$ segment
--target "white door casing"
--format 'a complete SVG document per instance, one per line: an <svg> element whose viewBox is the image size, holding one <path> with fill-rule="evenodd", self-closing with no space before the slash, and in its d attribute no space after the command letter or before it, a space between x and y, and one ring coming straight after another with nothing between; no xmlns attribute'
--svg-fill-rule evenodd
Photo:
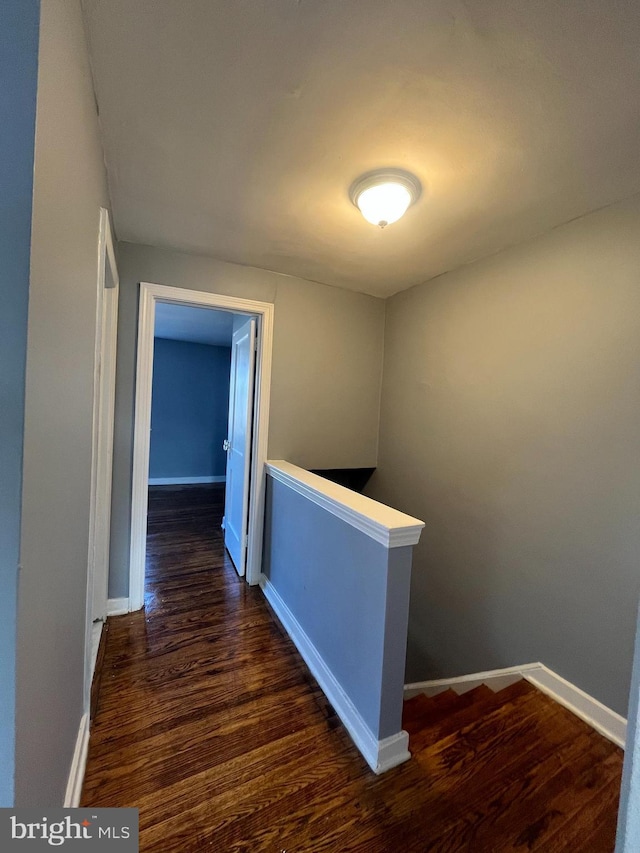
<svg viewBox="0 0 640 853"><path fill-rule="evenodd" d="M134 431L128 609L131 613L143 607L145 566L151 403L151 391L154 339L155 305L160 302L230 311L236 314L254 315L257 319L258 348L256 355L255 386L250 481L249 515L246 566L246 581L254 586L260 582L262 563L262 544L266 482L265 467L267 455L274 307L272 303L266 303L202 291L189 290L177 287L141 282L140 290Z"/></svg>
<svg viewBox="0 0 640 853"><path fill-rule="evenodd" d="M94 554L93 620L105 618L107 613L110 535L115 395L117 326L118 287L105 284L102 317L102 343L99 370L99 395L100 403L97 452L97 475Z"/></svg>
<svg viewBox="0 0 640 853"><path fill-rule="evenodd" d="M96 337L95 344L92 455L86 615L85 642L85 710L88 710L93 666L93 622L106 619L107 613L112 476L113 440L115 397L117 322L119 282L108 210L100 208L98 243L98 261L96 307Z"/></svg>
<svg viewBox="0 0 640 853"><path fill-rule="evenodd" d="M225 447L227 452L224 533L225 545L239 575L244 577L246 562L246 540L248 521L249 495L249 476L250 472L255 364L256 322L254 318L250 318L233 332L232 340L227 441Z"/></svg>

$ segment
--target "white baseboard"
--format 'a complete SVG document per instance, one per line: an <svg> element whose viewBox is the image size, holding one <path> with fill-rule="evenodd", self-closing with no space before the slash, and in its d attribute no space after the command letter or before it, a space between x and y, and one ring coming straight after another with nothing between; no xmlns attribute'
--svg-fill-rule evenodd
<svg viewBox="0 0 640 853"><path fill-rule="evenodd" d="M463 693L481 684L485 684L493 689L498 690L519 678L524 678L536 687L572 712L609 740L624 749L626 738L627 723L626 719L544 665L538 662L519 666L471 674L466 676L413 683L405 685L405 697L420 692L432 696L447 689L452 689L458 693Z"/></svg>
<svg viewBox="0 0 640 853"><path fill-rule="evenodd" d="M109 599L107 603L107 615L112 616L121 615L129 613L129 598L116 598L112 599Z"/></svg>
<svg viewBox="0 0 640 853"><path fill-rule="evenodd" d="M529 671L525 676L529 682L577 715L605 737L623 749L625 748L627 725L627 720L576 686L566 680L542 664L539 669Z"/></svg>
<svg viewBox="0 0 640 853"><path fill-rule="evenodd" d="M219 476L184 477L162 478L149 478L148 483L149 486L164 485L183 485L200 484L223 483L226 481L226 475Z"/></svg>
<svg viewBox="0 0 640 853"><path fill-rule="evenodd" d="M80 803L87 759L90 729L89 714L87 713L82 716L77 737L71 765L66 789L63 808L77 808Z"/></svg>
<svg viewBox="0 0 640 853"><path fill-rule="evenodd" d="M380 774L402 763L410 758L408 747L408 733L402 730L396 734L382 740L377 739L334 676L317 650L275 588L263 574L260 584L265 596L282 623L310 670L343 723L355 744L375 774Z"/></svg>

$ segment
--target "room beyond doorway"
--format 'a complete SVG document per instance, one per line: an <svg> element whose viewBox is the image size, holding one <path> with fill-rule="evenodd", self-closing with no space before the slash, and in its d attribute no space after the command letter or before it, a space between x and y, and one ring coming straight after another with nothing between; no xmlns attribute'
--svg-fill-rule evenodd
<svg viewBox="0 0 640 853"><path fill-rule="evenodd" d="M156 311L161 319L166 310L161 306L199 308L215 314L225 312L245 321L255 317L255 386L251 396L251 428L248 432L247 469L248 497L243 506L246 534L243 540L246 557L246 579L251 584L259 583L261 568L262 524L264 501L264 463L266 458L273 318L273 305L214 294L141 282L136 381L136 400L135 409L129 609L133 611L143 607L149 472L154 344L156 328Z"/></svg>
<svg viewBox="0 0 640 853"><path fill-rule="evenodd" d="M164 304L157 305L154 335L149 476L149 485L185 485L199 483L224 483L226 459L223 443L227 437L230 363L234 315L228 312Z"/></svg>

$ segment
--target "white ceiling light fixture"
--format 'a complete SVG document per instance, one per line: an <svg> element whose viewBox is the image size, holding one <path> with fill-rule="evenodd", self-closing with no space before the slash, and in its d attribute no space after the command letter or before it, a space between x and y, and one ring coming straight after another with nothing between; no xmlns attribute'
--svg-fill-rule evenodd
<svg viewBox="0 0 640 853"><path fill-rule="evenodd" d="M367 221L382 228L400 219L411 205L417 201L422 191L420 180L410 173L399 169L381 169L361 175L352 185L349 192L351 200Z"/></svg>

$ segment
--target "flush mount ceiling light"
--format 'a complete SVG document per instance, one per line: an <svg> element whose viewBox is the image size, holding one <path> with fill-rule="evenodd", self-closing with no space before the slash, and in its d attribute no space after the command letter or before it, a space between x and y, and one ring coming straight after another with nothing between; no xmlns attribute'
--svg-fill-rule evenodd
<svg viewBox="0 0 640 853"><path fill-rule="evenodd" d="M382 228L400 219L411 205L417 201L422 190L419 180L409 172L397 169L381 169L361 175L352 185L349 192L351 200L367 221Z"/></svg>

